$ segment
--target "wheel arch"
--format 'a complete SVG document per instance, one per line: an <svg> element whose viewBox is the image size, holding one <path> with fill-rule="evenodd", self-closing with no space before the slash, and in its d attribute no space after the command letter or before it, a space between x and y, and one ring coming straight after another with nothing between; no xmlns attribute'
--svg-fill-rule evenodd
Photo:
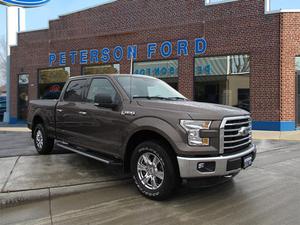
<svg viewBox="0 0 300 225"><path fill-rule="evenodd" d="M32 122L32 130L31 135L33 139L33 136L36 125L40 124L44 124L44 120L42 116L39 114L35 114L37 115L34 115Z"/></svg>
<svg viewBox="0 0 300 225"><path fill-rule="evenodd" d="M128 140L124 152L123 161L124 159L124 168L125 172L130 172L130 163L132 154L135 148L141 143L147 141L153 140L157 141L161 143L165 146L173 161L175 166L179 173L178 161L177 163L176 153L174 145L170 140L170 138L166 135L154 129L149 128L145 128L137 131L132 134Z"/></svg>

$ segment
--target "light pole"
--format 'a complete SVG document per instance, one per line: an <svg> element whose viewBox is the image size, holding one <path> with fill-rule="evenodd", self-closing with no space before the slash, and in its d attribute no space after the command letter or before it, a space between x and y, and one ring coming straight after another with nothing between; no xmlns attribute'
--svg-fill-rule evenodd
<svg viewBox="0 0 300 225"><path fill-rule="evenodd" d="M6 44L7 42L6 51L7 62L6 69L6 93L7 97L6 106L6 111L4 115L3 121L8 123L13 121L10 121L10 54L11 56L10 50L10 46L18 45L17 44L17 33L20 32L25 31L25 9L23 8L18 7L14 6L8 6L6 10Z"/></svg>
<svg viewBox="0 0 300 225"><path fill-rule="evenodd" d="M18 32L25 31L25 8L29 8L38 7L43 5L49 2L51 0L0 0L0 4L7 6L6 13L6 51L7 60L6 71L6 90L7 92L6 111L4 115L3 121L8 123L15 122L11 120L10 93L11 92L10 87L10 47L17 45L17 36Z"/></svg>

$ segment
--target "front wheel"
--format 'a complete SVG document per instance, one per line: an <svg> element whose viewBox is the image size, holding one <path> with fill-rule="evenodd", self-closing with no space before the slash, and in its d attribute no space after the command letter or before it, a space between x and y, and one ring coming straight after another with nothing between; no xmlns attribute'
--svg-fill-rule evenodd
<svg viewBox="0 0 300 225"><path fill-rule="evenodd" d="M33 137L35 146L38 153L42 155L49 154L52 152L54 144L54 139L48 137L45 130L44 126L41 124L39 124L35 126L34 133Z"/></svg>
<svg viewBox="0 0 300 225"><path fill-rule="evenodd" d="M138 189L143 195L151 199L156 200L163 200L169 197L174 191L178 183L178 174L174 160L171 156L170 149L158 142L154 141L147 141L138 145L134 151L132 156L131 163L131 170L133 174L133 178Z"/></svg>

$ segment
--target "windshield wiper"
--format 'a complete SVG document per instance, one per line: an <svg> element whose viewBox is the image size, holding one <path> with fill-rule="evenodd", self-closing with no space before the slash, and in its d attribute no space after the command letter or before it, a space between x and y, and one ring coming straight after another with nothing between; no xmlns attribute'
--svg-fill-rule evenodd
<svg viewBox="0 0 300 225"><path fill-rule="evenodd" d="M169 97L165 99L170 100L184 100L184 101L188 99L181 97Z"/></svg>
<svg viewBox="0 0 300 225"><path fill-rule="evenodd" d="M171 101L180 100L186 100L186 98L180 97L169 97L153 96L133 96L133 99L143 98L151 100L152 99L167 100L173 100Z"/></svg>
<svg viewBox="0 0 300 225"><path fill-rule="evenodd" d="M148 100L154 99L167 100L168 98L157 96L133 96L133 99L137 99L141 98L150 99Z"/></svg>

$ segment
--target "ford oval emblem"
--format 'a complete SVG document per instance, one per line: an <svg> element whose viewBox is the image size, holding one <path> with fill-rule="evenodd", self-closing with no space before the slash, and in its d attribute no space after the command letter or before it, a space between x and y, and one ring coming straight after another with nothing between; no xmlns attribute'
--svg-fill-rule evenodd
<svg viewBox="0 0 300 225"><path fill-rule="evenodd" d="M249 127L243 127L239 129L238 134L241 136L248 136L250 134L251 130Z"/></svg>
<svg viewBox="0 0 300 225"><path fill-rule="evenodd" d="M49 2L51 0L0 0L0 4L3 4L9 6L15 6L28 8L33 7L38 7L43 5Z"/></svg>

